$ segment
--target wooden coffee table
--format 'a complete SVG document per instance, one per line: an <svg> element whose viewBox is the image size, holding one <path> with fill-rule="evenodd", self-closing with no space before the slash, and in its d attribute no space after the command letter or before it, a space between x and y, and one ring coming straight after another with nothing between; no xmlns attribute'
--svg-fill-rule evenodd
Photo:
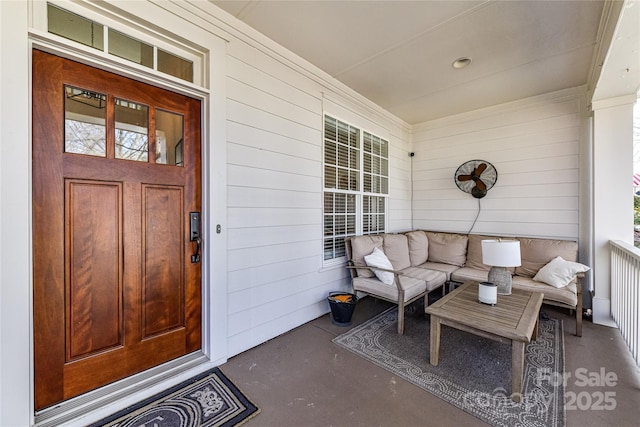
<svg viewBox="0 0 640 427"><path fill-rule="evenodd" d="M430 326L430 364L438 366L441 328L442 324L480 336L510 344L512 348L512 400L520 402L523 383L524 357L524 350L526 343L536 339L539 313L543 298L543 293L513 289L511 295L499 295L496 306L483 304L478 301L478 282L471 281L464 284L433 304L427 307L425 311L431 315Z"/></svg>

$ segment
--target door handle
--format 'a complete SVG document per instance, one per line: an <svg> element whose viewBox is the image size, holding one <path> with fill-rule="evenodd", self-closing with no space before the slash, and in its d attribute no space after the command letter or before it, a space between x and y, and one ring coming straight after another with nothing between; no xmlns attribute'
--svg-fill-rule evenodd
<svg viewBox="0 0 640 427"><path fill-rule="evenodd" d="M200 262L201 238L198 238L194 241L196 241L196 249L195 253L191 256L191 261L192 263L196 263Z"/></svg>
<svg viewBox="0 0 640 427"><path fill-rule="evenodd" d="M191 262L196 263L200 262L201 238L201 234L200 227L201 223L200 218L200 212L190 212L189 216L190 218L190 241L196 242L196 249L195 253L191 257Z"/></svg>

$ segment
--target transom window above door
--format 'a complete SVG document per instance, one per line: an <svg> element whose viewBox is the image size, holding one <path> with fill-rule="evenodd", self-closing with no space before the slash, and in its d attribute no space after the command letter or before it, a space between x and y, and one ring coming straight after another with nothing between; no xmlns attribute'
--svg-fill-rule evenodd
<svg viewBox="0 0 640 427"><path fill-rule="evenodd" d="M187 59L147 42L141 40L97 22L52 4L47 3L47 32L54 34L92 48L181 79L191 83L195 81L194 70L194 61Z"/></svg>
<svg viewBox="0 0 640 427"><path fill-rule="evenodd" d="M64 152L69 153L178 166L183 166L184 119L183 115L140 102L121 98L87 89L64 85ZM150 149L154 155L150 156Z"/></svg>

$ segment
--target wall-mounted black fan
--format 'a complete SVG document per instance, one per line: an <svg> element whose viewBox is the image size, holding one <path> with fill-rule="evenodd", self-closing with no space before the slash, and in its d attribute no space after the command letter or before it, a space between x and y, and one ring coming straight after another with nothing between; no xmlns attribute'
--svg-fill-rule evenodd
<svg viewBox="0 0 640 427"><path fill-rule="evenodd" d="M470 194L474 197L479 199L484 197L489 189L493 187L497 180L498 175L494 166L489 162L482 160L470 160L459 166L454 175L454 180L457 186L463 191Z"/></svg>

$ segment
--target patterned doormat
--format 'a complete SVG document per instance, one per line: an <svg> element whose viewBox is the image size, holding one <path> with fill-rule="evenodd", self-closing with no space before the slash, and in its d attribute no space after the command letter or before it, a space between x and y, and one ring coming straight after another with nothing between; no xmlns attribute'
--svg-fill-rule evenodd
<svg viewBox="0 0 640 427"><path fill-rule="evenodd" d="M511 346L442 325L439 365L433 367L429 362L429 348L430 324L422 306L416 306L405 314L404 335L397 335L397 308L391 308L359 326L335 338L333 342L343 347L490 424L496 426L521 426L560 427L565 425L564 386L561 380L564 369L564 347L562 321L555 319L539 319L538 339L525 347L524 384L521 403L514 403L510 396L511 384Z"/></svg>
<svg viewBox="0 0 640 427"><path fill-rule="evenodd" d="M96 427L102 426L113 427L228 427L239 425L259 413L259 409L242 394L237 388L217 367L128 408L89 426Z"/></svg>

